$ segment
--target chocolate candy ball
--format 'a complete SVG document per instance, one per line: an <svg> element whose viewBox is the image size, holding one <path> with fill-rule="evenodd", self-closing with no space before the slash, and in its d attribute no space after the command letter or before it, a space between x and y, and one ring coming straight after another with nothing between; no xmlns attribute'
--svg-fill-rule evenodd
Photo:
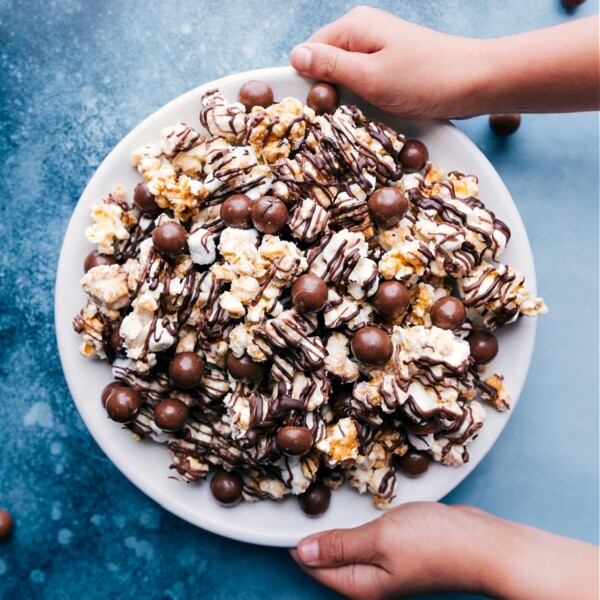
<svg viewBox="0 0 600 600"><path fill-rule="evenodd" d="M122 357L125 353L124 341L120 333L119 326L112 331L110 336L109 341L110 346L114 353Z"/></svg>
<svg viewBox="0 0 600 600"><path fill-rule="evenodd" d="M187 235L186 231L182 225L175 221L166 221L161 224L153 231L152 238L154 246L161 254L169 256L176 256L182 253L185 249L187 241Z"/></svg>
<svg viewBox="0 0 600 600"><path fill-rule="evenodd" d="M118 388L123 387L123 383L115 381L107 385L103 390L101 396L101 402L103 407L105 407L108 399L110 395L114 390Z"/></svg>
<svg viewBox="0 0 600 600"><path fill-rule="evenodd" d="M213 495L218 502L225 506L232 506L236 504L241 500L244 484L243 479L240 474L234 471L227 471L219 470L213 477L210 483L210 488Z"/></svg>
<svg viewBox="0 0 600 600"><path fill-rule="evenodd" d="M470 353L476 364L485 364L490 362L498 353L498 342L496 337L491 333L483 331L473 331L467 338L470 348Z"/></svg>
<svg viewBox="0 0 600 600"><path fill-rule="evenodd" d="M287 221L288 213L287 209L284 203L277 198L269 196L263 196L253 203L251 210L251 219L254 226L259 232L266 234L275 234L281 230Z"/></svg>
<svg viewBox="0 0 600 600"><path fill-rule="evenodd" d="M521 122L521 114L496 114L494 115L490 115L489 122L490 127L495 134L502 136L506 136L514 134L519 129Z"/></svg>
<svg viewBox="0 0 600 600"><path fill-rule="evenodd" d="M326 113L333 113L337 109L339 102L339 96L335 87L329 83L319 82L312 86L307 96L307 105L314 110L317 115L322 115Z"/></svg>
<svg viewBox="0 0 600 600"><path fill-rule="evenodd" d="M294 306L299 312L304 313L316 312L323 308L327 300L328 293L327 286L324 280L313 274L309 273L303 275L298 278L292 287L291 296L292 302Z"/></svg>
<svg viewBox="0 0 600 600"><path fill-rule="evenodd" d="M455 330L462 326L466 319L466 310L462 301L457 298L451 296L447 296L438 299L433 305L431 311L432 324L443 329Z"/></svg>
<svg viewBox="0 0 600 600"><path fill-rule="evenodd" d="M106 409L109 416L112 420L121 423L127 423L133 420L137 415L141 406L141 400L139 394L134 390L125 386L121 386L114 389L109 395L106 402Z"/></svg>
<svg viewBox="0 0 600 600"><path fill-rule="evenodd" d="M234 194L226 199L221 206L220 213L221 218L227 227L242 229L248 229L252 226L251 213L253 202L249 197L243 194Z"/></svg>
<svg viewBox="0 0 600 600"><path fill-rule="evenodd" d="M164 431L171 432L177 431L183 427L189 417L189 412L188 408L184 402L175 398L169 398L158 403L154 409L154 421L157 426Z"/></svg>
<svg viewBox="0 0 600 600"><path fill-rule="evenodd" d="M341 419L347 417L352 416L353 411L351 409L353 394L353 385L346 385L340 387L333 392L330 399L330 404L336 416Z"/></svg>
<svg viewBox="0 0 600 600"><path fill-rule="evenodd" d="M160 207L157 204L154 195L149 191L147 183L145 181L137 184L134 190L133 198L133 202L136 207L144 213L151 215L158 215L161 211Z"/></svg>
<svg viewBox="0 0 600 600"><path fill-rule="evenodd" d="M356 359L365 365L370 366L375 366L382 365L389 361L393 353L393 346L392 341L389 335L381 329L377 327L369 326L371 327L364 327L354 334L351 344L352 353Z"/></svg>
<svg viewBox="0 0 600 600"><path fill-rule="evenodd" d="M84 261L84 271L87 272L91 269L95 267L104 265L109 266L117 263L116 262L113 256L106 255L102 254L95 250L87 255Z"/></svg>
<svg viewBox="0 0 600 600"><path fill-rule="evenodd" d="M575 8L579 6L585 2L585 0L561 0L561 4L566 8Z"/></svg>
<svg viewBox="0 0 600 600"><path fill-rule="evenodd" d="M312 447L314 441L311 433L306 427L287 426L278 431L276 438L276 444L279 450L283 453L290 456L301 456L307 453Z"/></svg>
<svg viewBox="0 0 600 600"><path fill-rule="evenodd" d="M12 515L6 510L0 508L0 541L4 540L10 537L14 527L14 521Z"/></svg>
<svg viewBox="0 0 600 600"><path fill-rule="evenodd" d="M387 228L395 226L406 214L408 209L408 201L402 192L398 188L392 187L384 187L375 191L370 197L368 201L368 208L371 219L374 223L382 227Z"/></svg>
<svg viewBox="0 0 600 600"><path fill-rule="evenodd" d="M441 428L440 424L436 418L431 418L431 419L423 421L419 423L415 423L407 419L404 423L405 429L410 432L417 435L425 435L438 432Z"/></svg>
<svg viewBox="0 0 600 600"><path fill-rule="evenodd" d="M303 494L299 495L298 499L301 509L308 515L314 517L319 516L326 512L329 506L331 497L331 492L329 488L323 484L318 482L313 482Z"/></svg>
<svg viewBox="0 0 600 600"><path fill-rule="evenodd" d="M238 99L245 107L247 112L250 112L254 106L259 106L265 108L273 104L274 97L272 88L264 82L256 80L252 80L243 84L238 93Z"/></svg>
<svg viewBox="0 0 600 600"><path fill-rule="evenodd" d="M174 387L181 390L187 390L195 388L200 384L205 368L204 361L195 352L183 352L175 355L169 366L169 374Z"/></svg>
<svg viewBox="0 0 600 600"><path fill-rule="evenodd" d="M410 295L408 290L405 285L397 281L385 281L379 285L376 293L372 298L372 303L374 308L383 319L388 320L394 319L404 314L407 310L410 304Z"/></svg>
<svg viewBox="0 0 600 600"><path fill-rule="evenodd" d="M429 158L428 149L421 141L410 139L405 141L404 145L400 152L399 157L402 164L406 172L414 172L422 170L426 165Z"/></svg>
<svg viewBox="0 0 600 600"><path fill-rule="evenodd" d="M227 359L227 368L232 377L243 382L250 383L260 381L263 377L267 370L267 362L255 362L246 354L239 358L232 353L230 353Z"/></svg>
<svg viewBox="0 0 600 600"><path fill-rule="evenodd" d="M417 477L425 473L428 469L431 459L427 453L409 449L398 461L399 466L405 474L411 477Z"/></svg>

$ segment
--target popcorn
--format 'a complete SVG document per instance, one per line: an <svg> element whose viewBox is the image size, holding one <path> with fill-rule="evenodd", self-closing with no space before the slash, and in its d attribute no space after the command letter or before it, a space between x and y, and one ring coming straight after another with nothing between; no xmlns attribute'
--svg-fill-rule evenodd
<svg viewBox="0 0 600 600"><path fill-rule="evenodd" d="M304 492L315 479L317 474L320 461L318 455L309 456L303 459L295 457L284 456L279 462L284 482L286 486L290 489L292 494L298 495Z"/></svg>
<svg viewBox="0 0 600 600"><path fill-rule="evenodd" d="M262 362L266 360L266 356L254 340L256 326L249 326L241 323L231 330L229 341L229 346L233 354L237 357L241 357L246 353L256 362Z"/></svg>
<svg viewBox="0 0 600 600"><path fill-rule="evenodd" d="M384 254L379 263L379 272L385 280L395 279L407 281L414 281L425 274L425 271L428 264L434 257L427 245L415 240L399 243L392 249Z"/></svg>
<svg viewBox="0 0 600 600"><path fill-rule="evenodd" d="M73 323L75 331L82 335L82 341L79 348L81 354L89 358L95 358L102 359L106 358L102 337L102 332L104 328L104 321L96 305L92 302L88 301L86 305L75 318Z"/></svg>
<svg viewBox="0 0 600 600"><path fill-rule="evenodd" d="M204 190L212 197L219 197L235 191L244 193L254 200L266 192L271 185L272 179L270 167L261 163L252 146L228 146L208 154L205 167L206 177L204 181Z"/></svg>
<svg viewBox="0 0 600 600"><path fill-rule="evenodd" d="M81 280L81 284L84 290L95 304L108 309L117 310L125 307L129 305L131 301L129 296L128 277L127 271L123 265L113 264L115 265L101 265L93 268L88 271Z"/></svg>
<svg viewBox="0 0 600 600"><path fill-rule="evenodd" d="M341 333L333 333L328 340L326 345L327 355L325 359L325 366L328 371L344 382L351 382L356 380L359 375L358 364L349 358L349 339Z"/></svg>
<svg viewBox="0 0 600 600"><path fill-rule="evenodd" d="M124 189L118 188L101 204L94 206L91 215L94 224L86 229L86 236L89 241L98 245L98 250L101 254L112 255L115 253L115 244L129 239L130 235L129 230L137 223L137 219L126 209L124 209Z"/></svg>
<svg viewBox="0 0 600 600"><path fill-rule="evenodd" d="M499 411L504 411L510 408L510 397L508 391L503 382L504 378L502 375L494 374L491 376L483 379L483 384L480 383L483 399Z"/></svg>
<svg viewBox="0 0 600 600"><path fill-rule="evenodd" d="M328 292L328 297L327 302L323 310L323 314L325 326L329 329L335 329L341 327L345 327L352 332L368 325L373 320L374 316L373 311L370 305L364 302L360 301L348 296L341 297L337 292L330 288Z"/></svg>
<svg viewBox="0 0 600 600"><path fill-rule="evenodd" d="M200 122L205 129L212 135L220 137L231 143L238 141L246 131L245 111L244 106L239 103L235 103L229 104L218 90L214 89L207 92L201 98Z"/></svg>
<svg viewBox="0 0 600 600"><path fill-rule="evenodd" d="M358 431L355 420L348 418L343 418L333 425L327 426L327 434L325 438L316 444L316 448L323 453L324 460L327 466L331 467L357 460L359 453Z"/></svg>
<svg viewBox="0 0 600 600"><path fill-rule="evenodd" d="M230 228L226 228L221 234L220 241L218 248L221 255L226 261L229 271L223 271L223 273L229 272L239 276L246 275L256 275L258 265L258 274L264 274L264 270L260 270L262 265L259 264L258 243L259 239L258 232L253 229L245 230ZM220 276L221 271L216 269L213 271L217 278L231 281L234 277Z"/></svg>
<svg viewBox="0 0 600 600"><path fill-rule="evenodd" d="M164 155L167 159L171 160L179 153L188 151L195 146L201 136L189 126L183 122L179 121L175 126L163 128L161 131L161 137L160 146Z"/></svg>
<svg viewBox="0 0 600 600"><path fill-rule="evenodd" d="M482 319L485 325L493 329L513 322L521 315L533 316L546 314L548 310L542 299L531 296L523 275L505 265L484 263L471 271L468 276L457 280L458 287L465 306L471 309L471 313Z"/></svg>
<svg viewBox="0 0 600 600"><path fill-rule="evenodd" d="M342 283L346 282L361 258L366 258L369 249L362 234L345 231L341 231L324 236L319 246L310 251L307 258L310 265L310 271L327 282L336 283Z"/></svg>
<svg viewBox="0 0 600 600"><path fill-rule="evenodd" d="M250 116L247 127L245 141L250 143L265 159L269 163L273 163L282 158L286 158L292 150L297 150L304 139L306 128L306 121L314 117L314 111L293 98L284 98L281 102L274 104L267 108L255 107Z"/></svg>
<svg viewBox="0 0 600 600"><path fill-rule="evenodd" d="M297 206L292 215L289 225L294 237L306 242L312 242L326 232L329 219L329 213L318 205L317 203L310 199L305 199L302 204Z"/></svg>
<svg viewBox="0 0 600 600"><path fill-rule="evenodd" d="M353 107L341 106L332 114L319 115L292 97L248 112L241 103L229 103L219 90L210 90L200 98L201 132L181 121L161 130L158 142L140 146L130 157L160 209L157 216L140 214L125 202L125 191L118 187L94 209L87 237L116 264L91 267L80 281L88 301L73 321L83 356L109 361L114 379L138 392L142 405L126 427L136 439L148 438L167 447L175 474L186 483L200 481L214 468L242 475L244 485L238 494L247 502L304 494L315 481L336 490L345 479L360 493L370 494L377 508L389 507L403 481L396 473L397 459L412 448L447 466L459 466L470 460L468 446L477 436L485 420L484 402L500 411L510 408L510 398L501 373L485 375L465 338L475 329L495 348L490 332L526 315L545 314L547 307L530 293L521 274L497 261L510 239L510 230L481 202L477 177L452 171L447 174L430 162L417 173L404 173L400 155L405 137ZM221 216L222 203L233 194L246 194L253 202L265 194L285 202L288 218L275 226L276 235L226 226ZM385 228L370 194L386 186L399 189L408 201L407 211L394 226ZM202 359L203 369L190 389L176 389L169 369L173 355L190 352ZM182 427L172 433L162 431L154 420L156 404L170 397L182 401L190 412ZM459 293L468 317L456 332L432 325L432 311L439 325L439 299ZM182 224L186 232L186 248L176 257L152 239L154 229L169 220ZM381 280L402 280L411 300L403 313L394 310L389 284L380 288ZM307 272L324 280L327 291L310 303L310 277L294 288L298 278ZM296 432L302 441L301 457L281 453Z"/></svg>
<svg viewBox="0 0 600 600"><path fill-rule="evenodd" d="M467 444L475 438L483 424L485 412L481 404L476 401L472 401L467 405L465 405L460 425L457 430L444 436L434 440L429 450L434 459L447 465L456 466L466 463L469 459L469 455L466 449Z"/></svg>
<svg viewBox="0 0 600 600"><path fill-rule="evenodd" d="M194 263L201 265L208 265L213 263L216 258L216 248L213 234L205 229L200 227L191 231L187 241L191 257Z"/></svg>
<svg viewBox="0 0 600 600"><path fill-rule="evenodd" d="M408 448L401 433L392 429L380 428L366 448L364 454L359 456L354 464L350 465L347 469L348 476L350 484L362 494L368 492L372 494L375 505L382 509L388 508L395 495L396 481L395 468L392 462L392 457L401 457L407 452Z"/></svg>
<svg viewBox="0 0 600 600"><path fill-rule="evenodd" d="M353 298L360 299L372 296L377 290L379 284L377 263L367 258L361 257L348 277L348 291Z"/></svg>

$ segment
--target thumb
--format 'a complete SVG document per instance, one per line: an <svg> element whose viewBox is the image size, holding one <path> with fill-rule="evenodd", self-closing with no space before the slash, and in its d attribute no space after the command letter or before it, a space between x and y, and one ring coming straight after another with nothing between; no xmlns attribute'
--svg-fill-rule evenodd
<svg viewBox="0 0 600 600"><path fill-rule="evenodd" d="M381 560L381 537L379 533L378 520L353 529L336 529L303 539L298 545L296 552L297 559L306 566L315 567L335 567L353 564L369 564L378 565Z"/></svg>
<svg viewBox="0 0 600 600"><path fill-rule="evenodd" d="M294 48L291 53L291 64L301 74L316 80L339 84L355 92L359 83L364 83L368 71L367 66L369 54L350 52L328 44L318 43L306 43Z"/></svg>

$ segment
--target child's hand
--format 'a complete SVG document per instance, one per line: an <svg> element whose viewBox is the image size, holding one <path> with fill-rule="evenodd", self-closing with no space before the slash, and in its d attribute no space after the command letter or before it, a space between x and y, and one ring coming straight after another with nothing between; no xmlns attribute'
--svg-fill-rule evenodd
<svg viewBox="0 0 600 600"><path fill-rule="evenodd" d="M434 591L460 591L485 594L506 598L596 598L598 574L598 550L592 546L505 521L473 507L432 503L410 503L388 511L378 519L358 528L325 532L302 540L292 555L303 570L323 584L350 598L370 599L389 598Z"/></svg>
<svg viewBox="0 0 600 600"><path fill-rule="evenodd" d="M380 109L390 114L414 118L451 117L465 111L464 102L470 93L471 65L463 59L479 52L479 41L447 35L410 23L378 9L367 7L357 7L338 20L322 28L303 44L292 51L291 63L300 73L315 79L339 84L355 92Z"/></svg>
<svg viewBox="0 0 600 600"><path fill-rule="evenodd" d="M497 39L473 39L444 34L406 21L378 9L359 6L318 31L306 42L294 48L291 54L291 64L300 73L314 79L343 85L388 114L410 118L448 118L511 112L554 112L599 109L599 88L598 21L594 16L538 31Z"/></svg>

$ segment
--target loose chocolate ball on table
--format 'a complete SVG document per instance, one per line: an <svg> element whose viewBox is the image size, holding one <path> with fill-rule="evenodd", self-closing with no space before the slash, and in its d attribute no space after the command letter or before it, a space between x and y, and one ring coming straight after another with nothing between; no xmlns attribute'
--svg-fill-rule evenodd
<svg viewBox="0 0 600 600"><path fill-rule="evenodd" d="M127 423L132 421L138 415L141 405L141 400L138 393L134 390L125 386L121 386L114 389L109 395L106 402L106 409L109 416L112 420L121 423Z"/></svg>
<svg viewBox="0 0 600 600"><path fill-rule="evenodd" d="M354 334L351 344L352 353L357 360L367 366L377 366L382 365L389 361L393 353L393 345L390 336L384 331L378 327L369 326L361 329Z"/></svg>
<svg viewBox="0 0 600 600"><path fill-rule="evenodd" d="M184 402L176 398L169 398L158 403L154 409L154 421L157 426L164 431L171 432L177 431L183 427L189 417L189 410Z"/></svg>
<svg viewBox="0 0 600 600"><path fill-rule="evenodd" d="M328 292L326 283L323 279L311 273L307 273L298 278L292 287L291 296L294 307L301 313L307 313L319 311L323 308L327 300Z"/></svg>
<svg viewBox="0 0 600 600"><path fill-rule="evenodd" d="M421 142L418 140L410 139L405 141L404 145L400 152L399 157L402 164L406 172L414 172L421 171L426 166L429 156L427 147Z"/></svg>
<svg viewBox="0 0 600 600"><path fill-rule="evenodd" d="M14 526L14 521L12 515L6 510L0 508L0 541L7 539L11 534L13 530Z"/></svg>
<svg viewBox="0 0 600 600"><path fill-rule="evenodd" d="M329 83L319 82L312 86L307 96L307 103L308 107L314 110L317 115L322 115L327 113L331 114L337 109L339 102L339 96L335 87Z"/></svg>
<svg viewBox="0 0 600 600"><path fill-rule="evenodd" d="M276 444L279 450L283 453L290 456L301 456L305 454L312 448L314 440L310 431L306 427L286 426L278 431L276 438Z"/></svg>
<svg viewBox="0 0 600 600"><path fill-rule="evenodd" d="M221 470L216 473L211 480L210 484L210 488L213 495L218 502L225 506L232 506L236 504L241 500L244 484L243 479L240 474L234 471L227 471Z"/></svg>
<svg viewBox="0 0 600 600"><path fill-rule="evenodd" d="M399 459L398 463L401 470L407 475L411 477L417 477L425 473L428 469L431 459L431 457L426 453L410 449Z"/></svg>
<svg viewBox="0 0 600 600"><path fill-rule="evenodd" d="M495 134L502 136L506 136L514 134L519 129L521 122L521 114L496 114L494 115L490 115L489 122L490 127Z"/></svg>
<svg viewBox="0 0 600 600"><path fill-rule="evenodd" d="M379 285L376 293L372 298L372 303L374 308L381 317L386 320L391 320L405 314L410 304L410 295L408 290L405 285L397 281L385 281Z"/></svg>
<svg viewBox="0 0 600 600"><path fill-rule="evenodd" d="M157 205L155 197L149 190L147 183L145 181L137 184L134 190L133 198L133 202L136 207L144 213L154 216L159 214L161 212L161 208Z"/></svg>
<svg viewBox="0 0 600 600"><path fill-rule="evenodd" d="M470 348L470 353L476 364L485 364L490 362L498 353L498 341L494 334L483 331L473 331L467 338Z"/></svg>
<svg viewBox="0 0 600 600"><path fill-rule="evenodd" d="M231 376L238 380L248 383L258 382L262 379L267 370L267 362L254 362L249 356L245 354L241 357L237 357L232 353L230 353L227 359L226 367Z"/></svg>
<svg viewBox="0 0 600 600"><path fill-rule="evenodd" d="M464 323L466 319L466 310L464 304L460 299L451 296L447 296L438 299L433 305L431 311L431 318L433 325L443 329L455 330L461 327Z"/></svg>
<svg viewBox="0 0 600 600"><path fill-rule="evenodd" d="M181 390L188 390L197 387L200 383L205 369L205 365L203 359L193 352L181 352L172 359L169 365L169 373L173 386Z"/></svg>
<svg viewBox="0 0 600 600"><path fill-rule="evenodd" d="M370 197L368 201L368 208L371 219L374 223L382 227L387 228L395 226L406 214L408 210L408 202L402 191L394 187L382 187L374 192Z"/></svg>
<svg viewBox="0 0 600 600"><path fill-rule="evenodd" d="M221 206L220 213L221 218L227 227L242 229L248 229L252 227L251 213L253 202L249 197L243 194L234 194L226 199Z"/></svg>
<svg viewBox="0 0 600 600"><path fill-rule="evenodd" d="M331 496L331 492L329 488L320 482L314 482L309 486L305 492L298 496L299 503L302 509L307 515L315 517L324 514L329 507Z"/></svg>
<svg viewBox="0 0 600 600"><path fill-rule="evenodd" d="M245 107L247 112L250 112L254 106L259 106L263 108L267 108L273 104L274 97L272 88L264 82L257 80L252 80L243 84L238 93L238 99Z"/></svg>
<svg viewBox="0 0 600 600"><path fill-rule="evenodd" d="M105 407L108 399L110 395L114 390L118 388L123 387L123 383L115 381L107 385L103 390L101 396L101 402L103 407Z"/></svg>
<svg viewBox="0 0 600 600"><path fill-rule="evenodd" d="M99 266L109 266L117 263L113 256L106 255L99 253L96 249L87 255L84 261L84 270L86 273L93 268Z"/></svg>
<svg viewBox="0 0 600 600"><path fill-rule="evenodd" d="M176 256L180 254L185 250L187 242L187 233L184 227L179 223L175 221L167 221L162 223L153 231L152 238L154 246L158 252L164 255L171 256Z"/></svg>
<svg viewBox="0 0 600 600"><path fill-rule="evenodd" d="M566 8L575 8L579 6L585 2L585 0L561 0L562 5Z"/></svg>
<svg viewBox="0 0 600 600"><path fill-rule="evenodd" d="M286 223L288 215L287 209L284 203L276 197L268 196L262 196L252 204L251 213L251 219L254 226L259 232L266 234L276 234L283 228Z"/></svg>

